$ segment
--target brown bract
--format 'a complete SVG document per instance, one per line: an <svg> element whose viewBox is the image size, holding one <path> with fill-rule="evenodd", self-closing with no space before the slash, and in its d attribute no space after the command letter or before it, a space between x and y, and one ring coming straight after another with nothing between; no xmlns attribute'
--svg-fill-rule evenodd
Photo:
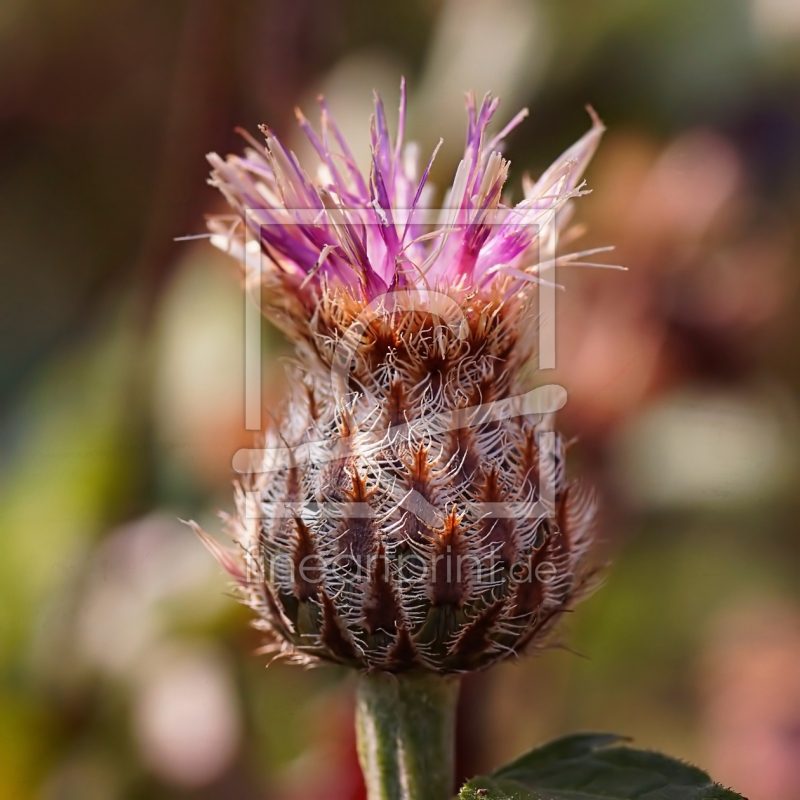
<svg viewBox="0 0 800 800"><path fill-rule="evenodd" d="M301 662L330 661L355 667L391 671L426 669L445 673L475 670L544 642L555 621L585 593L593 573L587 562L594 508L591 493L567 481L564 468L565 448L547 415L487 416L486 410L525 391L519 372L532 353L526 301L492 292L459 299L463 319L458 326L420 305L378 314L361 326L348 355L344 384L334 375L339 345L349 337L363 310L350 294L330 292L319 298L318 311L297 343L297 355L291 376L292 391L279 421L280 434L267 441L261 471L250 476L238 496L238 515L230 530L240 546L234 570L227 555L223 564L236 577L243 601L257 613L277 652Z"/></svg>

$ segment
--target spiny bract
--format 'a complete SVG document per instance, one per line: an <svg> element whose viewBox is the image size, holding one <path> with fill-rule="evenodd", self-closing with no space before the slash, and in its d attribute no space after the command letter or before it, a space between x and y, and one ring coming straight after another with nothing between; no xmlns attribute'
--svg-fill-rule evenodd
<svg viewBox="0 0 800 800"><path fill-rule="evenodd" d="M315 181L267 128L265 147L253 141L243 157L211 155L212 181L224 194L237 214L210 219L214 243L245 262L258 258L264 313L286 332L296 346L290 396L253 472L237 491L238 513L230 528L239 550L229 553L197 529L240 586L241 593L278 650L298 662L325 660L362 668L395 671L418 668L444 672L472 671L541 642L558 617L583 593L592 571L585 565L595 508L589 493L565 480L563 443L551 426L551 411L565 399L556 389L527 391L522 370L532 357L540 251L555 246L555 213L583 191L579 181L603 131L599 121L536 182L524 181L525 199L514 207L501 195L509 167L496 148L526 113L522 112L491 141L486 131L498 103L488 96L479 107L469 95L466 150L436 223L431 222L429 172L435 153L420 176L415 145L403 145L406 88L401 87L399 132L392 143L379 97L371 125L372 162L368 177L362 174L323 101L319 135L298 112L299 121L321 160ZM559 259L575 264L584 252Z"/></svg>

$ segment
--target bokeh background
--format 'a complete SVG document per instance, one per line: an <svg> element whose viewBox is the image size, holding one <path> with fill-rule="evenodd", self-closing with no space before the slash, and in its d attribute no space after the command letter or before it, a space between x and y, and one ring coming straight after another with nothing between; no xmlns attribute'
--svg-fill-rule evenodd
<svg viewBox="0 0 800 800"><path fill-rule="evenodd" d="M260 643L215 564L179 519L193 518L219 532L218 509L231 510L231 454L252 442L243 411L243 295L239 269L202 240L173 241L204 230L203 214L222 209L206 180L205 152L241 148L236 128L268 124L304 153L294 121L295 104L313 116L315 94L324 91L341 125L364 151L373 87L395 108L400 74L409 80L411 134L426 152L444 136L433 180L444 186L457 162L465 128L464 91L499 93L504 120L526 104L532 114L507 142L516 197L524 170L536 174L589 127L584 105L593 105L610 129L587 177L594 194L579 201L577 220L587 225L580 246L617 245L612 259L630 271L562 270L556 376L571 392L561 423L574 437L572 465L603 492L603 557L614 562L601 589L576 612L553 651L467 680L460 713L459 768L463 776L487 769L546 738L578 729L613 730L700 764L754 800L800 799L800 429L800 341L797 226L800 221L800 4L793 0L185 0L4 0L0 6L0 740L0 799L91 800L182 798L355 800L364 797L353 748L351 680L333 667L304 672L252 655ZM264 402L268 413L282 394L281 337L265 327Z"/></svg>

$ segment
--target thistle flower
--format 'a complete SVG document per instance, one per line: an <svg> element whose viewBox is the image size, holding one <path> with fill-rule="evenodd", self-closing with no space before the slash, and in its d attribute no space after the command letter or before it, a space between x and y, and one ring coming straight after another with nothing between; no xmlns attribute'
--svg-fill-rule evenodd
<svg viewBox="0 0 800 800"><path fill-rule="evenodd" d="M504 138L527 114L523 111L492 139L487 132L499 102L488 95L479 106L470 94L465 152L436 220L431 221L429 174L436 150L420 174L417 147L403 142L406 97L402 86L398 133L392 141L380 97L371 121L371 166L363 175L323 100L319 134L298 111L298 120L320 159L314 180L267 127L264 147L253 140L243 156L210 156L212 183L224 193L236 216L210 219L213 243L248 263L258 253L263 311L295 345L290 396L253 472L237 490L237 515L229 524L240 549L230 553L205 537L280 652L298 662L331 661L369 670L456 673L478 669L542 643L558 617L584 593L591 572L586 563L594 509L591 493L565 479L565 443L552 428L551 412L565 397L525 386L524 369L534 353L540 251L555 247L555 214L584 192L580 179L604 129L599 122L536 181L524 180L524 200L513 206L503 192L510 166L498 150Z"/></svg>

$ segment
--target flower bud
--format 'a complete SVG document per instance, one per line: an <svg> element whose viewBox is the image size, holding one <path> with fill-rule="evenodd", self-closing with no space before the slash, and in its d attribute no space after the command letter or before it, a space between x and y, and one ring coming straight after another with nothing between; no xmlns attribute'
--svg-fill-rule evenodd
<svg viewBox="0 0 800 800"><path fill-rule="evenodd" d="M498 103L488 96L479 107L469 96L467 146L437 225L424 207L430 161L420 176L413 149L402 146L405 95L403 89L398 133L393 144L379 98L372 121L372 162L369 176L362 175L323 102L320 135L300 116L299 120L322 161L316 181L266 128L266 147L252 146L243 157L211 157L212 179L238 214L237 226L222 217L210 221L215 243L245 260L249 248L258 247L265 313L296 345L288 400L253 469L237 490L237 514L230 527L239 550L228 552L201 533L239 585L243 601L254 610L278 651L299 662L330 661L364 669L397 672L416 668L451 674L474 670L543 643L554 623L585 591L593 571L586 564L594 514L593 495L565 477L565 445L553 426L553 414L567 399L561 387L527 385L524 371L534 354L541 250L555 247L558 211L582 192L579 180L604 128L598 122L535 183L527 184L524 201L513 207L501 196L509 167L496 148L521 116L488 143L487 129Z"/></svg>

